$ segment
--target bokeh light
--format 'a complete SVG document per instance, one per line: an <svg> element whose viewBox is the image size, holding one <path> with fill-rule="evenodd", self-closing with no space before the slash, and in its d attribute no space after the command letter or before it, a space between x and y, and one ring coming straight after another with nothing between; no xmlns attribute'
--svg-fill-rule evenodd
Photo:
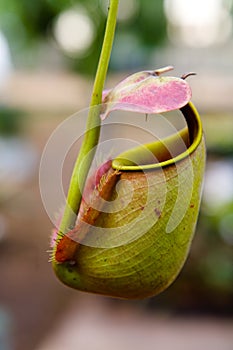
<svg viewBox="0 0 233 350"><path fill-rule="evenodd" d="M172 42L183 44L194 47L203 47L224 42L229 39L232 29L232 20L230 12L232 1L218 0L192 0L188 1L184 0L165 0L164 3L166 13L168 20L168 34Z"/></svg>
<svg viewBox="0 0 233 350"><path fill-rule="evenodd" d="M119 4L118 17L118 21L123 21L121 22L128 21L134 17L137 13L139 8L139 4L138 0L129 0L125 1L120 1ZM106 15L107 13L109 2L109 0L100 0L100 4L101 8Z"/></svg>
<svg viewBox="0 0 233 350"><path fill-rule="evenodd" d="M229 162L223 160L219 160L209 164L206 170L206 178L204 190L204 199L206 203L208 203L209 208L214 211L218 210L222 206L230 203L233 197L233 181L232 183L233 175L233 164Z"/></svg>
<svg viewBox="0 0 233 350"><path fill-rule="evenodd" d="M67 10L62 12L57 18L54 25L54 35L57 42L61 49L68 55L76 57L84 55L90 46L94 39L94 25L91 19L83 8L78 7L76 8L71 8Z"/></svg>
<svg viewBox="0 0 233 350"><path fill-rule="evenodd" d="M10 50L6 39L2 33L0 31L0 89L4 86L5 82L7 79L11 71L12 67L11 59L10 54Z"/></svg>

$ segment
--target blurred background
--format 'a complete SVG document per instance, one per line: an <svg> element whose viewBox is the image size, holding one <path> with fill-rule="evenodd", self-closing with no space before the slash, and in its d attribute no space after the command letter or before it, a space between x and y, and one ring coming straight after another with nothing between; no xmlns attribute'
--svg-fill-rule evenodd
<svg viewBox="0 0 233 350"><path fill-rule="evenodd" d="M57 281L48 262L49 237L52 225L42 205L38 182L38 173L41 154L50 135L60 122L80 109L88 106L105 26L108 0L38 0L0 0L0 349L4 350L103 349L180 349L229 350L233 348L233 253L233 122L233 0L156 0L134 0L120 1L119 18L106 87L111 87L124 76L135 71L173 65L177 76L190 71L196 72L198 76L189 79L193 92L193 100L202 116L208 151L208 159L203 199L196 234L189 257L179 277L169 289L159 296L142 301L128 302L80 293L67 288Z"/></svg>

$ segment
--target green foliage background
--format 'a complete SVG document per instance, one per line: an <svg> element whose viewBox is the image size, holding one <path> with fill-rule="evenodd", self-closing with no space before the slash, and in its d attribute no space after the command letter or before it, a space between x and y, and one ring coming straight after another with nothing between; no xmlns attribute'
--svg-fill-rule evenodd
<svg viewBox="0 0 233 350"><path fill-rule="evenodd" d="M80 4L86 9L95 26L95 38L90 49L83 58L76 58L74 59L66 57L66 62L69 67L86 74L94 74L100 51L105 26L106 16L103 12L100 5L100 1L86 0L70 0L66 1L58 0L41 0L37 1L25 0L0 0L0 29L5 35L9 41L15 63L23 64L27 54L32 55L38 44L43 40L47 41L52 38L52 27L54 19L64 10ZM152 1L148 0L139 0L139 9L136 17L127 22L118 24L118 29L117 36L121 37L121 32L128 33L137 39L141 48L150 51L155 45L162 44L166 37L166 20L163 8L163 0Z"/></svg>

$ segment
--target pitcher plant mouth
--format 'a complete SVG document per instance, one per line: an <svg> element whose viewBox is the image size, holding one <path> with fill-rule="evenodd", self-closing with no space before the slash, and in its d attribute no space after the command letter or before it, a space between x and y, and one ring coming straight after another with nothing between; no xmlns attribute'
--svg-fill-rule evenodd
<svg viewBox="0 0 233 350"><path fill-rule="evenodd" d="M187 126L175 134L173 134L163 139L150 143L145 144L126 151L118 155L112 162L112 168L119 171L141 171L159 169L171 165L180 161L192 154L196 150L202 139L202 124L198 113L192 102L190 102L180 109L180 110L186 121ZM184 147L180 153L178 148L177 150L177 145L181 141ZM169 150L173 150L172 155ZM148 154L150 155L148 159Z"/></svg>

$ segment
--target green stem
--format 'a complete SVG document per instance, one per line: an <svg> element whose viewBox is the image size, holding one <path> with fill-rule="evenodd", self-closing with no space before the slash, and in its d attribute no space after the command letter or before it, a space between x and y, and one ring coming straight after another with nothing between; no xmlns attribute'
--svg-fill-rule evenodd
<svg viewBox="0 0 233 350"><path fill-rule="evenodd" d="M102 93L107 73L114 37L117 17L118 6L119 0L111 0L109 10L103 44L95 79L87 122L86 129L83 142L73 170L67 197L66 205L58 233L63 236L68 231L74 227L82 198L82 193L85 183L95 152L95 148L98 143L100 132L100 107L102 100Z"/></svg>

